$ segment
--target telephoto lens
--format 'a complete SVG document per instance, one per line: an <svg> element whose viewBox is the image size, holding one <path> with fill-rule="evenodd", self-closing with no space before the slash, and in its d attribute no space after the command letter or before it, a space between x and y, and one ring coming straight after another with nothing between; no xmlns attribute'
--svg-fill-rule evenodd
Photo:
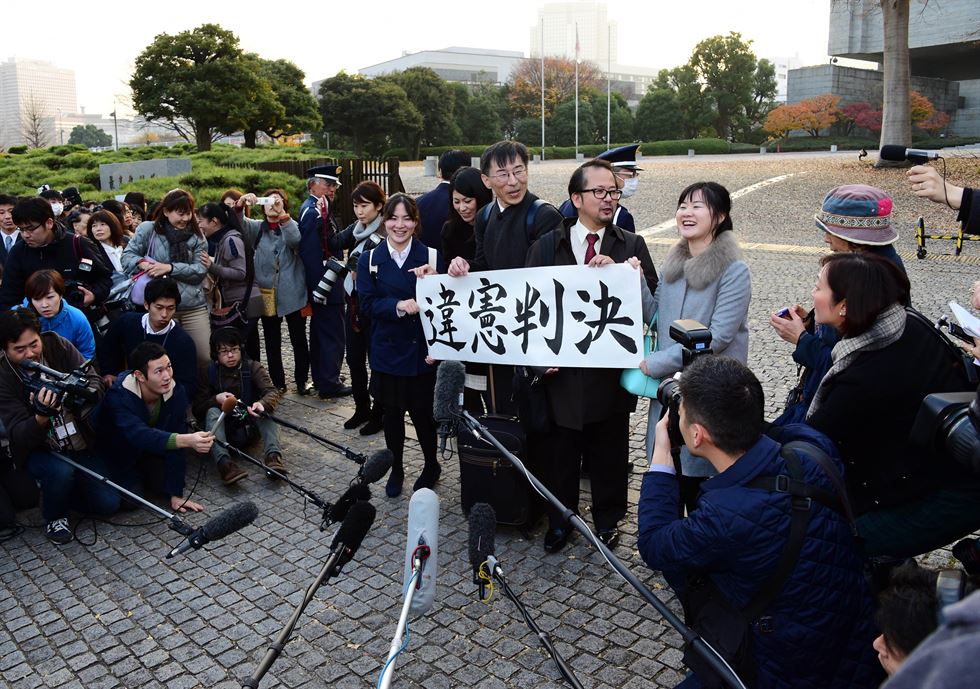
<svg viewBox="0 0 980 689"><path fill-rule="evenodd" d="M332 257L327 260L325 273L313 291L313 299L316 303L325 304L337 280L342 278L347 272L347 267L335 258Z"/></svg>

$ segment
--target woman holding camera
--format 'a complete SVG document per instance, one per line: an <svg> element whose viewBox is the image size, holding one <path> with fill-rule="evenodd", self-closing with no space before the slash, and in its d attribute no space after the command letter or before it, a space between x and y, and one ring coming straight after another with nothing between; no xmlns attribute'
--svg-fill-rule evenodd
<svg viewBox="0 0 980 689"><path fill-rule="evenodd" d="M370 363L379 398L384 406L383 423L387 448L394 454L394 462L386 486L386 493L390 498L400 495L404 478L403 451L405 436L404 414L409 412L425 459L424 467L412 490L433 487L441 472L436 453L436 426L432 416L436 368L429 356L419 314L420 308L415 299L417 274L423 271L443 272L445 267L436 250L428 248L417 239L420 229L420 216L413 198L400 193L387 199L381 214L387 235L386 241L372 250L362 254L358 262L357 285L361 310L370 315L373 324L370 336Z"/></svg>
<svg viewBox="0 0 980 689"><path fill-rule="evenodd" d="M262 206L264 218L260 220L246 217L243 210L256 203L257 197L251 193L239 197L235 204L245 239L254 250L255 279L263 300L263 310L261 320L267 358L267 370L279 391L286 392L286 387L282 356L282 322L285 317L294 359L294 379L300 395L308 394L309 352L306 334L306 320L301 311L307 304L305 273L298 252L300 237L299 227L288 213L288 197L284 189L275 188L266 190L262 195L272 202Z"/></svg>
<svg viewBox="0 0 980 689"><path fill-rule="evenodd" d="M679 319L693 319L707 327L712 333L711 347L714 354L725 355L747 364L748 350L748 309L751 296L750 274L733 233L730 195L726 188L714 182L698 182L687 187L680 193L675 217L680 239L670 250L659 272L660 279L651 304L644 304L644 312L657 311L658 350L647 356L639 367L646 375L658 379L670 377L683 368L683 346L669 338L670 323ZM685 446L680 453L683 475L679 477L682 503L693 510L701 481L715 473L707 461L691 455ZM647 458L653 454L656 425L663 409L657 400L650 399L647 435Z"/></svg>
<svg viewBox="0 0 980 689"><path fill-rule="evenodd" d="M195 343L199 363L207 363L209 359L210 320L203 283L208 271L200 261L201 254L206 252L206 240L196 222L194 197L188 192L177 188L169 192L159 204L152 220L140 224L123 252L121 265L130 276L142 271L152 277L168 276L175 280L180 290L181 300L175 318Z"/></svg>
<svg viewBox="0 0 980 689"><path fill-rule="evenodd" d="M347 315L345 319L346 341L346 359L350 373L350 380L356 407L354 415L344 423L344 428L350 430L362 425L360 435L371 435L383 430L383 409L375 393L371 395L367 366L367 355L370 336L371 321L369 313L360 309L359 297L356 288L356 269L359 256L384 242L386 231L380 215L386 201L386 194L379 184L372 181L361 181L351 193L354 212L357 220L344 230L328 237L328 246L331 252L340 253L349 250L347 265L350 272L344 277L343 286L347 294ZM334 289L340 289L341 285L335 285Z"/></svg>
<svg viewBox="0 0 980 689"><path fill-rule="evenodd" d="M939 548L980 528L980 479L932 449L910 444L909 434L924 397L933 393L971 390L963 364L956 350L934 330L926 319L907 308L909 301L909 279L889 261L867 253L836 253L823 258L813 295L815 321L835 328L843 337L833 350L832 365L822 379L806 415L807 423L837 442L845 463L847 485L867 554L909 557Z"/></svg>

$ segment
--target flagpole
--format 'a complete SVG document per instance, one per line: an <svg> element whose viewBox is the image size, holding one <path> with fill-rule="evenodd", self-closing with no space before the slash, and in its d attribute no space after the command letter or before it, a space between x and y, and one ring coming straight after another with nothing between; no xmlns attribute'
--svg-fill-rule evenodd
<svg viewBox="0 0 980 689"><path fill-rule="evenodd" d="M579 45L578 26L576 21L576 39L575 62L575 150L576 160L578 159L579 145Z"/></svg>
<svg viewBox="0 0 980 689"><path fill-rule="evenodd" d="M611 27L607 22L607 140L606 142L607 148L611 148L612 141L611 140Z"/></svg>
<svg viewBox="0 0 980 689"><path fill-rule="evenodd" d="M540 45L541 57L541 151L540 160L545 161L545 76L544 41L544 18L542 15L541 20L541 40Z"/></svg>

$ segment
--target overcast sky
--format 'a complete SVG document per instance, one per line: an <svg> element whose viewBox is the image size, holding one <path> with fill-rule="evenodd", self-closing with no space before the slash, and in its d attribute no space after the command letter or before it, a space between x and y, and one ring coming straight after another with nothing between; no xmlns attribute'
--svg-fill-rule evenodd
<svg viewBox="0 0 980 689"><path fill-rule="evenodd" d="M537 8L544 3L510 0L452 2L428 0L345 2L288 2L253 4L244 2L169 0L159 3L53 0L40 15L35 4L9 0L4 8L0 60L15 57L41 59L75 70L78 102L90 113L110 113L115 95L128 95L128 82L136 56L160 33L174 34L212 21L237 34L243 48L270 59L288 58L306 72L307 83L330 76L343 69L349 72L411 52L455 46L502 49L529 52L529 28L537 22ZM609 18L618 22L620 64L658 68L686 63L694 46L704 38L736 30L752 42L758 57L799 56L805 65L826 62L830 0L753 0L747 3L728 0L607 0Z"/></svg>

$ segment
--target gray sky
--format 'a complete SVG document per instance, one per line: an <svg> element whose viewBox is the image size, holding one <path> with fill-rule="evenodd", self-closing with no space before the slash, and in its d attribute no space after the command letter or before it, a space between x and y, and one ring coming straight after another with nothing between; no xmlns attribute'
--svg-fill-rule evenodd
<svg viewBox="0 0 980 689"><path fill-rule="evenodd" d="M271 59L288 58L305 71L308 83L332 75L342 69L349 72L411 52L457 46L529 51L529 28L537 22L537 9L542 3L513 0L456 3L431 0L257 4L219 0L166 0L161 3L53 0L42 15L32 3L14 0L5 7L0 59L15 57L43 59L76 71L78 103L90 113L110 113L114 94L128 94L128 82L136 56L160 33L174 34L212 21L237 34L244 49ZM607 0L609 17L619 25L619 63L658 68L686 63L694 46L704 38L737 30L750 40L758 57L798 56L808 65L826 61L830 0L753 0L747 3L728 0ZM277 16L278 8L289 8L285 16Z"/></svg>

